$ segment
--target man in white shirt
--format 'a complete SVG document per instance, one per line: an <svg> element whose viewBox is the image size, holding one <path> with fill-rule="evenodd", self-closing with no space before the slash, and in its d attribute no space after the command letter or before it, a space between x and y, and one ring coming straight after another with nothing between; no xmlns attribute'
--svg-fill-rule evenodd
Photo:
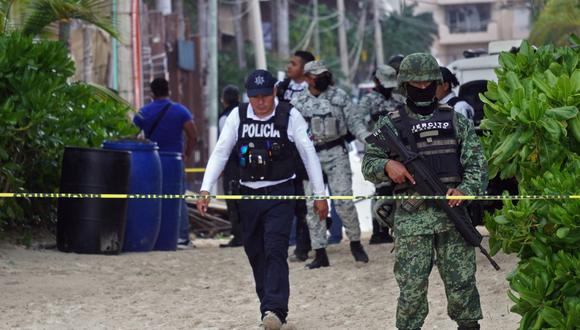
<svg viewBox="0 0 580 330"><path fill-rule="evenodd" d="M314 55L308 51L298 50L294 54L290 59L287 68L287 78L277 84L277 96L279 101L290 103L293 97L309 87L304 72L304 64L315 60ZM308 260L308 254L311 249L311 244L310 235L307 222L307 205L305 199L296 201L295 215L296 219L295 236L295 248L289 260L292 261L302 262ZM303 181L308 180L306 172L302 164L300 157L297 157L298 168L296 173L295 188L297 195L305 195Z"/></svg>
<svg viewBox="0 0 580 330"><path fill-rule="evenodd" d="M223 170L232 152L237 155L240 172L240 188L243 195L295 195L295 153L299 154L306 168L314 194L319 197L325 195L321 166L313 144L307 133L308 125L299 112L286 102L277 102L276 97L276 80L267 70L256 70L247 78L245 86L251 103L241 105L230 113L208 162L201 189L200 195L207 196ZM244 199L239 202L240 218L244 248L253 271L257 294L260 301L263 326L267 329L279 329L286 320L288 310L289 288L289 274L287 260L290 234L295 205L295 200L262 200ZM325 219L329 209L325 200L316 200L313 207L321 220ZM201 214L205 214L210 199L198 199L197 207Z"/></svg>
<svg viewBox="0 0 580 330"><path fill-rule="evenodd" d="M455 112L462 114L466 118L473 121L474 115L474 109L470 104L456 96L452 89L459 86L459 82L455 75L448 69L444 67L440 67L441 72L443 77L443 82L437 86L436 93L436 97L439 101L439 104L445 104L453 108Z"/></svg>

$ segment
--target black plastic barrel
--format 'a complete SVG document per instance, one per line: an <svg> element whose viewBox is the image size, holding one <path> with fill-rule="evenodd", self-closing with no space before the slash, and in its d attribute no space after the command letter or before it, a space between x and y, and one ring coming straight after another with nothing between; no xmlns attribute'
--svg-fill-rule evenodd
<svg viewBox="0 0 580 330"><path fill-rule="evenodd" d="M58 200L57 245L59 251L95 254L117 254L122 250L126 218L127 199L79 198L62 198ZM129 187L129 177L131 165L131 153L124 151L113 151L97 149L67 147L64 152L62 166L60 189L60 193L87 194L127 194Z"/></svg>

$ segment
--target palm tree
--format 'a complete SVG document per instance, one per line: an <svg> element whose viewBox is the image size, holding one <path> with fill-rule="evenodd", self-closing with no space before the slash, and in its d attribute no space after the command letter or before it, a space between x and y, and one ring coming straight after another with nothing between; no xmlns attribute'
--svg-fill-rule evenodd
<svg viewBox="0 0 580 330"><path fill-rule="evenodd" d="M559 46L566 45L569 37L572 34L580 35L580 8L578 0L549 0L546 4L534 25L530 34L530 41L535 45L552 44Z"/></svg>
<svg viewBox="0 0 580 330"><path fill-rule="evenodd" d="M395 54L408 54L418 52L428 52L438 33L437 25L434 20L432 13L427 12L416 14L414 12L416 5L402 5L399 13L395 12L391 13L382 23L383 36L383 43L385 46L385 57L387 58Z"/></svg>
<svg viewBox="0 0 580 330"><path fill-rule="evenodd" d="M57 28L56 23L67 23L74 19L77 19L92 24L106 32L113 37L118 39L119 35L113 26L111 18L111 4L109 0L0 0L0 32L4 34L11 30L16 30L26 35L37 36L56 35Z"/></svg>

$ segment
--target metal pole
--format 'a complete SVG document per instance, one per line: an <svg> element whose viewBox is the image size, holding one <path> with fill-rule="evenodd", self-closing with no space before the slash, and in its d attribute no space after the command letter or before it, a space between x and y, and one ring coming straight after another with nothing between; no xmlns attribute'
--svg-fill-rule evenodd
<svg viewBox="0 0 580 330"><path fill-rule="evenodd" d="M237 0L234 6L234 14L236 18L234 22L235 26L236 49L237 51L238 64L241 69L245 69L247 67L247 63L245 54L244 35L242 12L242 0Z"/></svg>
<svg viewBox="0 0 580 330"><path fill-rule="evenodd" d="M209 106L206 115L209 131L209 151L213 150L217 141L217 124L218 102L218 32L217 28L218 12L218 7L217 0L209 0L209 16L208 51L209 63L208 86L208 93L209 98L208 102Z"/></svg>
<svg viewBox="0 0 580 330"><path fill-rule="evenodd" d="M376 61L377 65L384 65L384 54L383 49L382 34L380 22L379 17L380 19L381 12L379 4L379 0L374 0L373 2L374 8L373 12L374 20L374 33L375 41L376 57Z"/></svg>
<svg viewBox="0 0 580 330"><path fill-rule="evenodd" d="M339 24L339 50L340 54L339 54L342 72L345 78L345 83L349 86L348 78L349 80L349 70L348 57L347 42L345 22L345 11L344 0L337 0L337 5Z"/></svg>
<svg viewBox="0 0 580 330"><path fill-rule="evenodd" d="M252 32L253 36L252 39L254 44L255 50L255 55L256 69L267 69L267 65L264 45L261 14L259 0L249 0L250 12L250 24L252 24Z"/></svg>

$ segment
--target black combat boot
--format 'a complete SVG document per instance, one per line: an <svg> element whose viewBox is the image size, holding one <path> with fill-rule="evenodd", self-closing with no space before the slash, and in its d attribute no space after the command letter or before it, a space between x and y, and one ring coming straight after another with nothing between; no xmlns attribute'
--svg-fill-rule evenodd
<svg viewBox="0 0 580 330"><path fill-rule="evenodd" d="M315 249L315 257L312 263L306 265L306 267L310 269L314 269L322 267L327 267L330 265L329 262L328 257L326 253L326 249L325 248Z"/></svg>
<svg viewBox="0 0 580 330"><path fill-rule="evenodd" d="M359 262L368 263L369 261L368 255L366 254L360 241L352 241L351 240L350 245L351 252L355 260L355 261Z"/></svg>
<svg viewBox="0 0 580 330"><path fill-rule="evenodd" d="M382 244L390 243L394 242L392 237L389 233L387 228L382 228L380 224L375 220L377 219L373 219L372 222L373 228L373 232L368 245Z"/></svg>
<svg viewBox="0 0 580 330"><path fill-rule="evenodd" d="M468 322L463 324L459 324L458 326L458 330L480 330L480 326L478 322L476 321L472 321L474 322Z"/></svg>

